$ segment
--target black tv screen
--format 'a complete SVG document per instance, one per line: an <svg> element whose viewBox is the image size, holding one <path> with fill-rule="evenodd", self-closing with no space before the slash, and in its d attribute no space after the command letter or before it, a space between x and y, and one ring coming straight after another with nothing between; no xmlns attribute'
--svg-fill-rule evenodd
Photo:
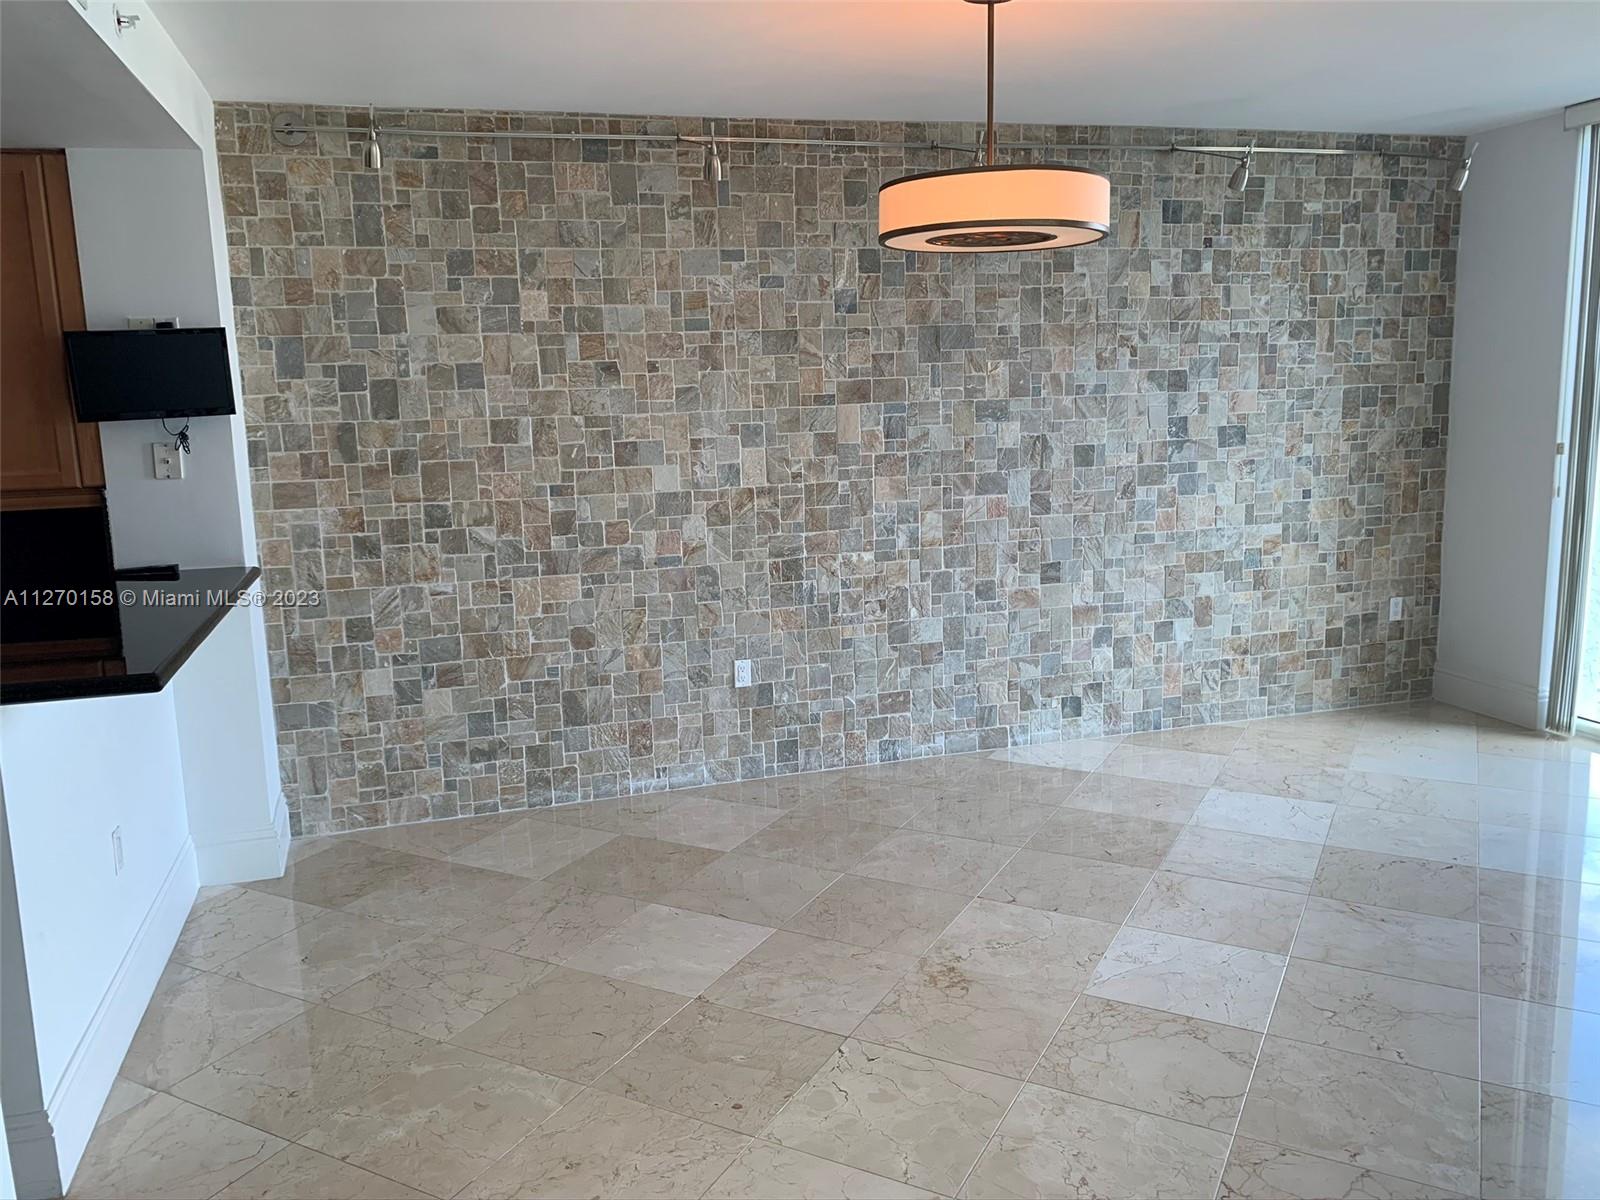
<svg viewBox="0 0 1600 1200"><path fill-rule="evenodd" d="M74 331L64 334L71 383L78 419L83 422L233 414L236 409L224 328L163 330Z"/></svg>

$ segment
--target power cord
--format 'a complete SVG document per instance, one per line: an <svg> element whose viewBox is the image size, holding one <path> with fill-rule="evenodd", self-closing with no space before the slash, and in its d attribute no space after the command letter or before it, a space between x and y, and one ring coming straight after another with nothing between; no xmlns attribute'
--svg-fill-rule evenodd
<svg viewBox="0 0 1600 1200"><path fill-rule="evenodd" d="M173 440L174 449L179 450L185 454L191 454L191 443L189 433L189 422L186 421L182 428L175 433L168 428L166 419L162 417L161 422L163 429Z"/></svg>

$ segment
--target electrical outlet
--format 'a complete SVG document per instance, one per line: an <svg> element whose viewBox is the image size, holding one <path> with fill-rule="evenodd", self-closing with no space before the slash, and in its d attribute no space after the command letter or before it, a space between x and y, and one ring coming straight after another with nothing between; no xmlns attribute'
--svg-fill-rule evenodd
<svg viewBox="0 0 1600 1200"><path fill-rule="evenodd" d="M1404 602L1402 597L1394 597L1390 599L1389 610L1389 618L1390 622L1403 620L1404 614Z"/></svg>
<svg viewBox="0 0 1600 1200"><path fill-rule="evenodd" d="M130 316L125 319L129 330L170 330L179 328L179 319L174 316Z"/></svg>
<svg viewBox="0 0 1600 1200"><path fill-rule="evenodd" d="M734 687L748 687L752 685L752 660L736 660L734 667Z"/></svg>
<svg viewBox="0 0 1600 1200"><path fill-rule="evenodd" d="M158 442L151 445L153 462L154 478L158 480L181 480L184 474L183 453L170 443Z"/></svg>
<svg viewBox="0 0 1600 1200"><path fill-rule="evenodd" d="M124 865L124 858L122 837L119 825L111 830L111 839L114 875L120 875Z"/></svg>

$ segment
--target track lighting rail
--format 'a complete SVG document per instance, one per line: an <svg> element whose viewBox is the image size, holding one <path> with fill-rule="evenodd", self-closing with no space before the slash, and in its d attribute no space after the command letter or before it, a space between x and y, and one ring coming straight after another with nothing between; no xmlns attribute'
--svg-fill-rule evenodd
<svg viewBox="0 0 1600 1200"><path fill-rule="evenodd" d="M662 134L517 130L445 130L398 126L377 126L377 136L454 137L475 139L595 141L661 144L690 144L707 150L714 141L721 145L784 145L839 149L893 149L972 153L972 147L933 141L905 141L757 136ZM1256 155L1351 157L1374 155L1400 159L1454 163L1460 161L1453 157L1417 151L1298 146L1163 144L1010 142L996 144L996 153L1024 151L1058 153L1105 151L1180 153L1236 159L1251 151ZM309 125L295 120L291 114L281 114L273 120L273 135L282 144L290 138L319 133L353 134L366 138L374 133L372 127Z"/></svg>

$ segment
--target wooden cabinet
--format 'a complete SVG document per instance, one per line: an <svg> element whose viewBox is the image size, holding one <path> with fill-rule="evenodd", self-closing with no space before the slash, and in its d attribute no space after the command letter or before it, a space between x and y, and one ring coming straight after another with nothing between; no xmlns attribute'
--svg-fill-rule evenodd
<svg viewBox="0 0 1600 1200"><path fill-rule="evenodd" d="M104 480L97 426L75 421L62 342L62 332L86 327L64 152L8 151L0 155L3 178L0 212L0 501L6 508L102 504Z"/></svg>

